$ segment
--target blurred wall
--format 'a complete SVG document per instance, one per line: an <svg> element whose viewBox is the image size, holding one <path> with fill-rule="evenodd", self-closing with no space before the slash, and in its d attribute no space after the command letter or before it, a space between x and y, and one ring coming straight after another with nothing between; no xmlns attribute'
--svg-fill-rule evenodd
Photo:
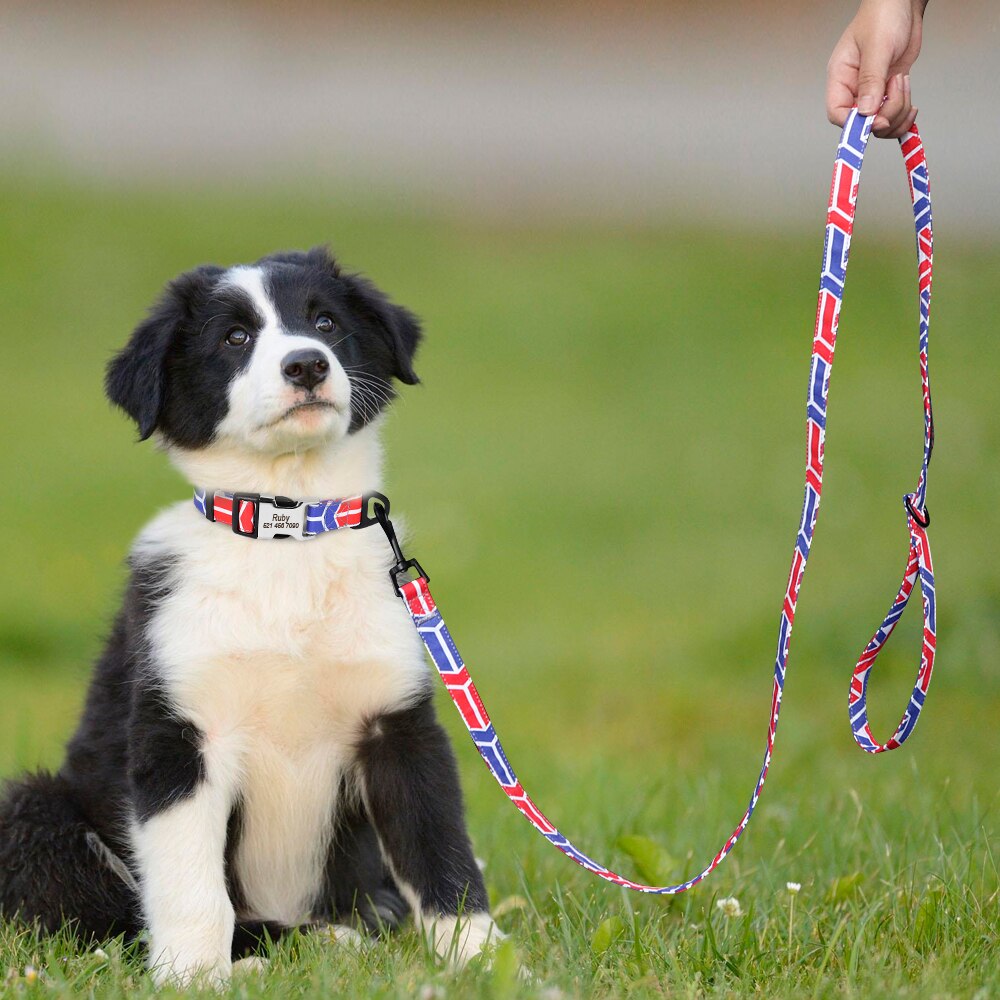
<svg viewBox="0 0 1000 1000"><path fill-rule="evenodd" d="M691 216L784 224L813 222L821 215L836 134L824 119L823 92L826 58L856 5L846 3L616 3L178 4L5 4L0 14L0 165L9 171L73 172L92 178L159 184L322 184L343 192L524 218L545 214L632 222ZM1000 219L995 180L1000 147L995 99L1000 58L1000 6L982 1L951 5L933 0L927 12L925 48L914 74L914 94L929 147L937 215L951 227L990 231ZM866 212L884 221L907 212L895 157L882 156L865 178Z"/></svg>

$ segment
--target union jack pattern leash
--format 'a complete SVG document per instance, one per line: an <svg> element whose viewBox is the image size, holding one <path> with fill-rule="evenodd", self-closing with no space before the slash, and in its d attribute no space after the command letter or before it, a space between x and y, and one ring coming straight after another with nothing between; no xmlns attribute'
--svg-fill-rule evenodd
<svg viewBox="0 0 1000 1000"><path fill-rule="evenodd" d="M344 527L362 528L377 522L383 528L396 558L390 576L479 753L501 788L527 820L550 842L579 865L608 882L640 892L665 895L681 893L699 883L726 858L746 828L759 799L770 766L779 717L795 609L815 529L821 497L828 392L862 164L873 121L853 110L844 127L833 172L807 399L807 461L804 502L780 618L768 731L763 764L748 806L734 831L704 870L687 881L663 887L636 883L593 861L570 843L537 807L518 780L483 703L428 587L429 578L417 561L405 559L388 518L389 501L378 492L339 500L308 502L246 494L195 492L195 507L209 519L231 525L234 532L248 537L307 538ZM919 286L919 354L924 412L924 452L917 489L903 498L909 537L908 558L902 582L887 615L863 651L853 671L849 697L850 724L857 744L869 754L898 748L912 733L924 703L933 670L936 640L934 575L927 531L926 485L934 437L927 359L932 270L932 228L929 186L924 151L916 125L900 141L909 182L916 234ZM924 622L920 665L911 697L894 734L883 744L871 732L867 715L867 688L874 663L899 620L919 579ZM411 582L398 582L412 570L418 575Z"/></svg>
<svg viewBox="0 0 1000 1000"><path fill-rule="evenodd" d="M510 800L544 837L583 868L614 884L645 893L669 895L680 893L699 883L724 860L746 828L759 799L770 766L781 705L791 633L798 596L814 532L821 498L828 391L862 163L873 120L853 111L844 127L834 168L829 205L807 401L807 465L804 503L780 619L771 707L763 765L747 807L735 830L707 866L691 879L674 885L652 886L634 882L593 861L570 843L538 808L517 779L474 684L422 576L400 587L411 617L482 758ZM923 459L917 489L904 497L909 537L908 559L901 586L890 610L861 655L852 675L849 711L852 731L859 746L870 754L898 748L912 732L924 703L933 670L936 634L934 577L927 533L926 486L933 441L933 424L927 361L932 265L932 221L925 153L915 125L900 142L909 181L917 243L919 286L919 353L925 425ZM900 619L918 578L922 594L924 625L920 667L910 700L895 733L882 745L873 736L867 718L867 685L876 659Z"/></svg>

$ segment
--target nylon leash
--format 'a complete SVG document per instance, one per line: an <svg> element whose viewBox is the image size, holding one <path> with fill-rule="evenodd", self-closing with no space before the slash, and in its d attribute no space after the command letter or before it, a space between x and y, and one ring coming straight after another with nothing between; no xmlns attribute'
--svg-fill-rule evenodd
<svg viewBox="0 0 1000 1000"><path fill-rule="evenodd" d="M724 861L746 828L758 802L770 767L782 700L792 629L798 597L813 537L821 498L828 393L862 164L873 121L854 110L845 124L835 163L828 210L822 271L810 370L807 407L807 463L804 502L780 618L769 723L762 767L747 808L735 829L706 867L689 880L674 885L652 886L634 882L597 863L577 849L538 808L517 779L483 703L428 588L425 574L399 588L415 625L482 758L509 799L544 837L579 865L607 881L640 892L665 895L681 893L699 883ZM879 753L899 747L913 731L921 711L932 675L936 641L935 595L926 503L927 474L933 445L933 422L927 360L932 270L932 224L928 177L923 146L916 125L900 142L909 183L916 235L919 290L919 355L924 415L924 451L917 489L903 498L909 538L908 557L901 585L888 613L857 661L850 684L849 718L856 743L868 753ZM910 700L893 735L883 744L872 735L867 714L867 687L876 659L898 623L919 579L924 621L920 665Z"/></svg>
<svg viewBox="0 0 1000 1000"><path fill-rule="evenodd" d="M326 532L380 524L396 557L390 576L475 745L495 780L526 819L551 843L583 868L614 884L645 893L668 895L691 889L721 864L744 832L755 809L769 771L779 717L797 601L814 534L821 499L828 393L862 165L873 119L854 111L848 118L839 143L831 187L807 397L807 453L804 501L779 622L768 729L763 763L748 805L735 829L706 867L688 881L666 886L643 885L617 874L581 853L538 808L518 780L483 703L429 589L429 577L417 561L404 557L389 517L389 500L379 492L329 501L308 502L256 494L195 492L194 505L206 519L230 525L235 534L253 538L311 538ZM934 437L927 359L932 273L932 228L930 194L924 149L915 125L900 141L909 184L916 235L919 297L919 359L924 415L923 459L916 489L903 497L909 539L907 560L898 594L854 667L849 692L849 720L856 743L867 753L879 753L898 748L911 735L922 710L933 670L936 640L935 594L926 502L927 476ZM913 690L898 726L885 743L876 741L867 716L867 690L873 666L902 615L919 581L923 616L923 637L919 668ZM417 578L400 583L413 570Z"/></svg>

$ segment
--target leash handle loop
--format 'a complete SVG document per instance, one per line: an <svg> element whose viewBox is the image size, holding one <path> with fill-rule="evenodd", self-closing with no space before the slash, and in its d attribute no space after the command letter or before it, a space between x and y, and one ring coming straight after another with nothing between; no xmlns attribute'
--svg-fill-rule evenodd
<svg viewBox="0 0 1000 1000"><path fill-rule="evenodd" d="M917 489L903 498L909 537L908 558L899 590L883 621L861 653L853 672L848 697L848 714L853 735L859 747L866 752L875 754L897 749L912 733L924 704L933 671L936 649L936 597L932 555L927 532L931 519L926 503L927 476L934 445L934 427L928 368L928 351L933 262L933 231L929 184L925 152L915 125L909 134L900 140L910 190L916 236L919 308L919 360L924 416L924 449ZM909 701L892 736L882 744L875 739L870 726L867 709L867 690L872 670L878 657L902 616L917 581L920 585L923 620L920 664Z"/></svg>

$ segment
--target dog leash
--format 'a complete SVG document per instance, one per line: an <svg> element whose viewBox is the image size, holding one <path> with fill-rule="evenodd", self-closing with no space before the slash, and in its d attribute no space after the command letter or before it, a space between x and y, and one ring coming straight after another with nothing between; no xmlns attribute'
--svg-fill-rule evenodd
<svg viewBox="0 0 1000 1000"><path fill-rule="evenodd" d="M389 500L379 493L313 503L256 494L195 492L195 506L208 519L231 525L233 532L252 538L310 538L324 532L380 524L396 558L390 576L475 745L494 778L521 813L550 842L583 868L614 884L645 893L670 895L692 888L719 866L742 835L759 800L770 766L779 717L794 616L817 519L822 489L827 400L862 164L873 121L854 110L846 121L839 145L832 180L807 399L807 460L804 502L780 618L769 722L763 764L747 808L734 831L708 865L691 879L674 885L652 886L634 882L593 861L574 846L537 807L518 780L483 703L429 589L429 577L417 561L404 556L389 517ZM849 695L849 719L854 738L863 751L874 754L898 748L912 734L922 709L932 675L936 641L935 595L926 503L927 476L934 438L927 360L932 270L932 229L930 195L924 150L915 125L900 141L908 177L916 232L919 291L919 355L924 413L924 452L917 488L903 497L909 540L907 562L900 588L888 612L861 655L853 671ZM919 580L924 620L920 665L912 694L896 730L885 743L876 741L866 714L868 682L877 657L894 630ZM400 582L413 571L416 579Z"/></svg>
<svg viewBox="0 0 1000 1000"><path fill-rule="evenodd" d="M634 882L593 861L570 843L535 805L516 777L481 699L430 592L426 573L398 587L413 621L483 759L509 799L544 837L579 865L610 882L640 892L665 895L683 892L699 883L726 858L746 828L759 799L770 765L779 715L796 604L813 537L821 497L828 390L863 159L874 117L863 117L855 109L846 122L838 148L829 201L822 271L810 371L807 410L807 464L804 503L780 619L770 715L763 764L747 808L734 831L708 865L691 879L674 885L652 886ZM934 575L927 531L929 520L926 504L927 475L933 444L933 422L927 360L932 270L932 227L928 177L923 146L915 125L900 142L909 181L917 243L919 294L919 354L924 414L924 451L917 489L904 497L909 541L906 569L896 598L854 668L849 695L849 718L856 743L869 754L898 748L913 731L924 703L933 670L936 640ZM880 744L872 734L867 715L867 686L876 660L903 613L918 579L921 587L924 623L920 665L910 700L892 737ZM398 552L393 580L410 567ZM379 523L390 528L386 514Z"/></svg>

